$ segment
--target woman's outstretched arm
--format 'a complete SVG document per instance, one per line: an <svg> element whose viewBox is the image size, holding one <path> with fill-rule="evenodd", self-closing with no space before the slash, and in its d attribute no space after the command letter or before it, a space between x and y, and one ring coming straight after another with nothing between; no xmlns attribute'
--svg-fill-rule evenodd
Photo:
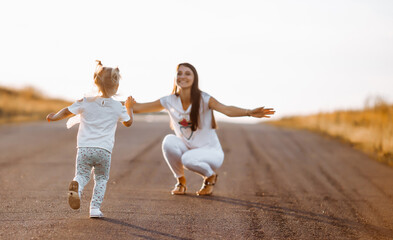
<svg viewBox="0 0 393 240"><path fill-rule="evenodd" d="M134 103L133 108L134 113L140 113L157 112L161 111L165 108L161 105L161 103L159 99L157 100L152 102L142 103L137 103L139 102Z"/></svg>
<svg viewBox="0 0 393 240"><path fill-rule="evenodd" d="M273 108L267 108L261 107L253 109L245 109L233 106L227 106L217 101L215 98L211 97L209 100L209 108L213 110L215 110L224 114L230 117L250 116L258 118L270 118L270 115L273 115L275 112Z"/></svg>

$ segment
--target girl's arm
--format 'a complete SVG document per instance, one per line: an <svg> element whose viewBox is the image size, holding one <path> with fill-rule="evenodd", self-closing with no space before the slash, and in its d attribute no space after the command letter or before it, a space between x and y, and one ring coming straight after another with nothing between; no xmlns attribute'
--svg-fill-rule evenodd
<svg viewBox="0 0 393 240"><path fill-rule="evenodd" d="M161 111L165 108L161 105L161 103L159 99L153 102L141 103L137 103L137 102L133 105L133 109L134 113L140 113L157 112Z"/></svg>
<svg viewBox="0 0 393 240"><path fill-rule="evenodd" d="M219 102L214 98L210 96L209 103L209 107L210 109L215 110L224 114L230 117L250 116L258 118L270 118L269 114L270 115L273 115L275 112L273 108L267 108L261 107L253 109L246 109L240 108L233 106L227 106Z"/></svg>
<svg viewBox="0 0 393 240"><path fill-rule="evenodd" d="M66 108L64 108L58 112L56 113L52 113L48 114L46 118L48 122L53 121L57 121L71 116L74 115L74 114L69 111L67 106Z"/></svg>

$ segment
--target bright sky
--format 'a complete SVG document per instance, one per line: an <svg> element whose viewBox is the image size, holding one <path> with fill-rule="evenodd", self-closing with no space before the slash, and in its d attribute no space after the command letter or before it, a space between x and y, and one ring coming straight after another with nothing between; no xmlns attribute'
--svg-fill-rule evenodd
<svg viewBox="0 0 393 240"><path fill-rule="evenodd" d="M93 91L93 73L98 59L108 66L119 66L123 78L120 87L120 99L132 94L138 102L153 101L171 93L176 65L181 62L189 62L195 66L200 76L200 88L224 104L250 108L261 106L274 107L278 117L294 114L305 114L337 109L362 108L367 97L378 95L383 97L389 102L393 102L393 0L331 0L327 1L307 0L244 0L240 1L222 0L194 0L92 1L16 1L0 2L0 85L19 87L27 85L33 86L50 96L73 101Z"/></svg>

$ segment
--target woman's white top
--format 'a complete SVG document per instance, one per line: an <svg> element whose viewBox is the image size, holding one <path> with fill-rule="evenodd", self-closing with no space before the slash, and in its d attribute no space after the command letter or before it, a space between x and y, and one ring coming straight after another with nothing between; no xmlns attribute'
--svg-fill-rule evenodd
<svg viewBox="0 0 393 240"><path fill-rule="evenodd" d="M102 148L110 152L113 150L115 133L118 121L129 121L130 117L127 112L126 107L119 102L111 98L93 97L88 97L76 102L67 108L72 114L80 114L80 122L77 140L77 147L95 147Z"/></svg>
<svg viewBox="0 0 393 240"><path fill-rule="evenodd" d="M209 107L209 100L211 96L205 92L201 92L200 114L199 115L200 120L198 129L195 131L191 130L190 114L192 105L190 105L187 110L184 110L182 104L180 96L172 95L167 96L160 99L161 104L169 114L172 125L174 129L175 135L181 138L188 148L191 149L203 147L221 148L215 129L212 128L212 111Z"/></svg>

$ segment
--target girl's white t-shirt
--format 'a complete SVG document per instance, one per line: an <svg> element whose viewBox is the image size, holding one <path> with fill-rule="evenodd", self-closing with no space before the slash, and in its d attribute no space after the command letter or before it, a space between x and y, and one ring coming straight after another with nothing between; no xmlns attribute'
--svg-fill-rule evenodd
<svg viewBox="0 0 393 240"><path fill-rule="evenodd" d="M189 149L204 147L210 147L214 148L221 149L221 146L218 139L215 129L212 128L212 110L208 107L209 100L211 96L205 92L201 92L201 98L199 120L200 120L198 129L195 131L191 130L190 114L192 105L190 105L187 110L183 109L180 97L173 95L166 96L160 99L161 104L169 114L176 136L180 137Z"/></svg>
<svg viewBox="0 0 393 240"><path fill-rule="evenodd" d="M80 114L80 122L77 139L77 147L95 147L102 148L112 153L112 151L114 144L115 133L118 121L129 121L130 117L127 112L126 108L118 101L111 98L94 97L90 97L77 101L67 108L72 114Z"/></svg>

